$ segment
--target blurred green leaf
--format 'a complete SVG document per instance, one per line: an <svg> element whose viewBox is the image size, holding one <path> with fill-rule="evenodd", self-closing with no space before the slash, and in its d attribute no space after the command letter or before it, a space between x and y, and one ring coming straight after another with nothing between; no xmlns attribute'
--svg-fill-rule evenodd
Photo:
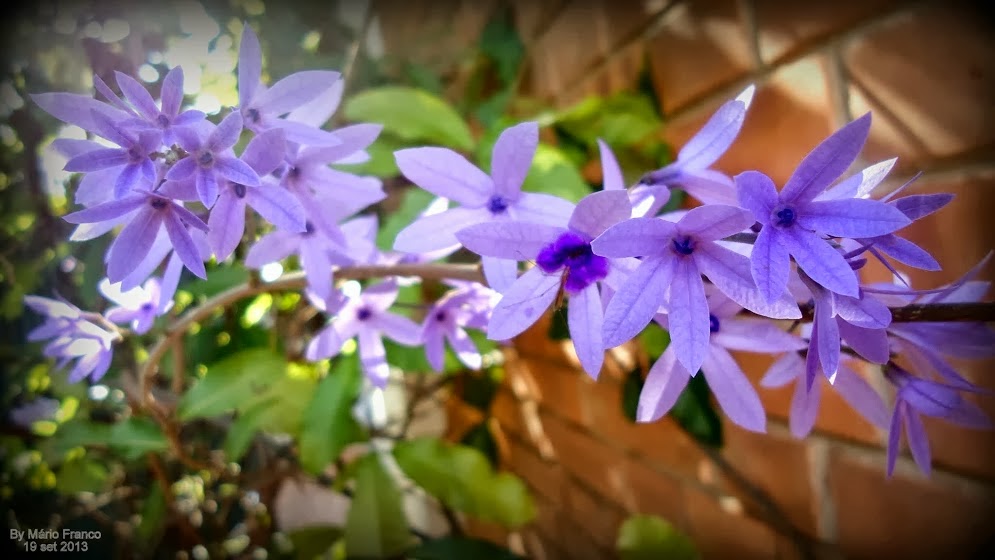
<svg viewBox="0 0 995 560"><path fill-rule="evenodd" d="M661 130L662 123L651 98L637 93L621 92L610 97L602 98L589 98L558 114L556 119L557 126L590 146L596 145L596 141L599 137L613 147L629 147L650 138Z"/></svg>
<svg viewBox="0 0 995 560"><path fill-rule="evenodd" d="M700 374L693 376L670 412L671 416L696 439L700 442L717 447L722 446L723 436L721 421L711 402L710 391L704 376Z"/></svg>
<svg viewBox="0 0 995 560"><path fill-rule="evenodd" d="M464 537L449 536L436 539L428 540L413 550L408 552L406 556L414 560L524 560L524 558L515 554L509 550L486 540Z"/></svg>
<svg viewBox="0 0 995 560"><path fill-rule="evenodd" d="M636 515L627 519L620 527L616 545L620 560L696 560L699 556L693 541L667 521L657 516L649 515Z"/></svg>
<svg viewBox="0 0 995 560"><path fill-rule="evenodd" d="M167 506L161 485L157 483L152 483L141 510L141 520L136 529L138 538L137 542L141 543L149 551L154 550L168 513Z"/></svg>
<svg viewBox="0 0 995 560"><path fill-rule="evenodd" d="M158 425L148 418L141 418L133 417L116 424L112 427L109 445L129 460L139 459L144 453L165 451L169 446L168 441Z"/></svg>
<svg viewBox="0 0 995 560"><path fill-rule="evenodd" d="M637 415L639 399L644 383L640 368L636 367L627 373L624 380L621 393L623 414L631 422L637 422Z"/></svg>
<svg viewBox="0 0 995 560"><path fill-rule="evenodd" d="M652 322L639 334L639 340L641 344L651 360L657 360L670 344L670 337L669 332L660 327L656 322Z"/></svg>
<svg viewBox="0 0 995 560"><path fill-rule="evenodd" d="M343 536L344 532L341 527L329 526L312 526L295 530L287 534L293 544L296 557L301 560L311 560L324 554Z"/></svg>
<svg viewBox="0 0 995 560"><path fill-rule="evenodd" d="M285 359L267 349L252 349L239 352L209 367L206 375L195 383L180 399L176 413L178 418L184 422L195 418L216 416L233 409L264 391L269 385L283 377L286 369Z"/></svg>
<svg viewBox="0 0 995 560"><path fill-rule="evenodd" d="M384 125L385 130L405 140L428 142L455 149L468 150L473 149L473 139L466 123L454 109L442 99L426 91L409 87L389 86L360 92L347 101L345 105L345 115L350 121L380 123Z"/></svg>
<svg viewBox="0 0 995 560"><path fill-rule="evenodd" d="M107 467L100 463L86 458L81 458L64 462L57 475L56 489L61 493L68 495L84 492L100 493L106 486L109 474Z"/></svg>
<svg viewBox="0 0 995 560"><path fill-rule="evenodd" d="M398 209L387 216L377 234L377 246L384 251L391 250L398 233L413 222L428 206L436 197L432 194L420 188L409 188L403 192L401 204Z"/></svg>
<svg viewBox="0 0 995 560"><path fill-rule="evenodd" d="M462 437L458 443L478 450L484 454L493 469L499 467L499 452L497 444L489 427L487 419L471 427Z"/></svg>
<svg viewBox="0 0 995 560"><path fill-rule="evenodd" d="M346 445L359 439L363 431L352 416L352 406L361 387L362 380L356 355L352 354L319 383L313 399L304 414L303 425L300 438L300 462L304 470L312 474L318 474L337 458Z"/></svg>
<svg viewBox="0 0 995 560"><path fill-rule="evenodd" d="M525 55L525 47L515 27L510 8L498 12L487 24L481 34L479 43L481 53L494 63L498 76L503 86L509 86L514 79Z"/></svg>
<svg viewBox="0 0 995 560"><path fill-rule="evenodd" d="M531 521L535 515L535 507L524 483L516 476L506 472L494 474L484 453L470 447L446 443L436 438L420 438L415 440L400 442L394 447L394 455L401 469L424 490L451 508L485 520L492 521L509 528L517 528Z"/></svg>
<svg viewBox="0 0 995 560"><path fill-rule="evenodd" d="M336 164L345 171L361 175L370 175L382 178L397 177L400 173L394 155L395 151L409 146L410 144L395 137L389 133L385 132L380 135L376 141L367 148L370 159L366 162L355 164Z"/></svg>
<svg viewBox="0 0 995 560"><path fill-rule="evenodd" d="M271 397L253 405L240 412L229 428L226 435L223 449L229 461L238 461L246 453L257 431L264 426L262 422L266 417L269 409L276 400L276 397Z"/></svg>
<svg viewBox="0 0 995 560"><path fill-rule="evenodd" d="M217 266L208 270L207 278L203 280L197 279L192 279L182 285L182 289L186 290L196 297L201 296L210 297L247 281L249 275L247 269L238 264L228 264L223 266Z"/></svg>
<svg viewBox="0 0 995 560"><path fill-rule="evenodd" d="M359 459L355 476L356 486L353 495L352 504L348 513L345 530L346 549L350 558L387 558L399 555L411 546L413 537L409 532L402 502L402 495L393 478L384 468L378 455L371 453Z"/></svg>
<svg viewBox="0 0 995 560"><path fill-rule="evenodd" d="M583 178L579 169L560 149L541 142L538 147L529 172L524 182L522 189L529 192L539 192L555 195L575 203L593 191Z"/></svg>
<svg viewBox="0 0 995 560"><path fill-rule="evenodd" d="M75 419L59 426L59 427L52 439L56 452L63 454L74 447L105 446L109 444L112 436L112 425L77 419Z"/></svg>

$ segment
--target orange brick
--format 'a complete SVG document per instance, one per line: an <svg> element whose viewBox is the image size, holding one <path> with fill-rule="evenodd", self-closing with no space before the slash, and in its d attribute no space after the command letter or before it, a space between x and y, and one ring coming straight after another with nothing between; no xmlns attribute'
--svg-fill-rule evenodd
<svg viewBox="0 0 995 560"><path fill-rule="evenodd" d="M615 544L619 527L627 515L619 506L608 501L577 484L570 484L569 491L565 494L566 502L564 509L565 516L591 536L600 548L611 550Z"/></svg>
<svg viewBox="0 0 995 560"><path fill-rule="evenodd" d="M577 370L556 364L550 361L524 358L510 363L506 366L508 383L515 383L517 376L522 384L535 390L531 397L538 401L542 406L574 422L581 422L583 417L581 400L582 396L580 382L582 373Z"/></svg>
<svg viewBox="0 0 995 560"><path fill-rule="evenodd" d="M750 44L740 18L735 0L722 0L713 2L682 3L671 9L658 33L647 41L647 46L655 89L663 104L662 109L666 114L685 105L697 97L744 75L752 66Z"/></svg>
<svg viewBox="0 0 995 560"><path fill-rule="evenodd" d="M991 557L980 553L985 545L989 553L995 534L991 520L995 512L995 491L990 487L959 480L936 472L931 480L920 476L908 465L901 465L892 479L886 479L883 457L863 458L851 453L837 450L830 455L829 478L836 507L840 547L847 557L855 559L903 558L914 559Z"/></svg>
<svg viewBox="0 0 995 560"><path fill-rule="evenodd" d="M689 529L682 492L682 481L653 469L635 459L627 459L625 463L626 473L632 490L633 502L628 509L634 513L650 514L661 516L680 529L685 531Z"/></svg>
<svg viewBox="0 0 995 560"><path fill-rule="evenodd" d="M566 485L565 473L558 463L550 461L546 461L539 457L536 451L514 438L509 440L511 451L507 468L524 479L532 487L535 492L556 503L562 503Z"/></svg>
<svg viewBox="0 0 995 560"><path fill-rule="evenodd" d="M563 539L559 543L570 559L585 560L602 560L610 555L611 548L604 547L582 526L569 517L564 517L561 521L561 527L564 532Z"/></svg>
<svg viewBox="0 0 995 560"><path fill-rule="evenodd" d="M509 531L498 524L479 520L471 517L468 517L463 520L463 528L467 535L477 538L489 541L503 547L507 547Z"/></svg>
<svg viewBox="0 0 995 560"><path fill-rule="evenodd" d="M769 527L740 513L726 511L711 495L689 487L685 487L685 500L691 529L689 534L694 541L703 560L746 559L769 559L775 557L777 548L776 535Z"/></svg>
<svg viewBox="0 0 995 560"><path fill-rule="evenodd" d="M538 40L533 48L533 73L535 93L543 97L554 97L579 77L590 64L608 52L607 38L599 34L597 27L592 25L602 14L600 3L592 1L568 2L561 10L543 37Z"/></svg>

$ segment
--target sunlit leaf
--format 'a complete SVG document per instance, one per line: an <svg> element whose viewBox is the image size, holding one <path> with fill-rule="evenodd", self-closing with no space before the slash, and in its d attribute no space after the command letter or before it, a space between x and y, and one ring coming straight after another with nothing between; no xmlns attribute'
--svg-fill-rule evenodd
<svg viewBox="0 0 995 560"><path fill-rule="evenodd" d="M358 440L362 434L362 430L352 415L352 408L362 384L362 380L355 354L344 360L318 384L314 397L305 411L300 439L300 462L304 470L313 474L318 474L337 458L346 445Z"/></svg>
<svg viewBox="0 0 995 560"><path fill-rule="evenodd" d="M620 527L616 547L620 560L696 560L699 556L692 540L665 520L657 516L649 515L636 515L627 519Z"/></svg>
<svg viewBox="0 0 995 560"><path fill-rule="evenodd" d="M168 440L158 425L150 419L133 417L113 425L111 432L110 446L119 452L127 459L136 459L149 452L159 452L168 449Z"/></svg>
<svg viewBox="0 0 995 560"><path fill-rule="evenodd" d="M311 526L292 531L287 535L293 544L297 558L309 560L324 554L343 536L344 532L341 527L329 526Z"/></svg>
<svg viewBox="0 0 995 560"><path fill-rule="evenodd" d="M64 462L57 475L56 489L63 494L70 495L82 492L100 493L106 486L109 474L107 467L91 459L82 458Z"/></svg>
<svg viewBox="0 0 995 560"><path fill-rule="evenodd" d="M216 416L233 409L253 397L263 392L269 385L283 377L286 369L286 363L283 357L275 354L266 349L253 349L240 352L210 366L206 375L195 383L180 399L176 413L180 420L187 421L195 418Z"/></svg>
<svg viewBox="0 0 995 560"><path fill-rule="evenodd" d="M391 475L385 469L376 453L365 456L358 460L352 504L348 513L345 530L346 549L350 558L389 558L400 554L411 546L413 537L409 532L402 502L402 496L398 487Z"/></svg>
<svg viewBox="0 0 995 560"><path fill-rule="evenodd" d="M577 166L558 148L547 144L539 143L538 147L529 172L522 187L524 191L545 193L555 195L575 203L592 192L591 187L586 183Z"/></svg>
<svg viewBox="0 0 995 560"><path fill-rule="evenodd" d="M473 141L469 128L466 123L454 109L442 99L426 91L408 87L388 86L358 93L345 103L345 114L351 121L380 123L384 125L385 130L405 140L424 141L456 149L467 150L472 149Z"/></svg>

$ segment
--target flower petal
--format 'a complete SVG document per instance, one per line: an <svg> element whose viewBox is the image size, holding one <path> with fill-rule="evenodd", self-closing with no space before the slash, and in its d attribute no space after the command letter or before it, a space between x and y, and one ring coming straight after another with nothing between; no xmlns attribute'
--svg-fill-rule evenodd
<svg viewBox="0 0 995 560"><path fill-rule="evenodd" d="M890 357L888 338L885 329L871 329L858 327L844 321L839 321L838 326L841 336L848 346L869 362L881 364L887 363Z"/></svg>
<svg viewBox="0 0 995 560"><path fill-rule="evenodd" d="M599 138L597 140L599 147L603 177L603 189L607 191L610 190L625 190L624 178L617 160L608 144Z"/></svg>
<svg viewBox="0 0 995 560"><path fill-rule="evenodd" d="M567 312L568 325L572 341L579 360L583 368L592 378L597 379L603 363L605 350L602 336L603 310L597 284L590 285L583 290L570 296Z"/></svg>
<svg viewBox="0 0 995 560"><path fill-rule="evenodd" d="M713 163L725 152L735 139L743 125L747 109L751 102L756 87L750 85L734 99L727 102L722 105L699 132L679 151L677 160L682 168L693 170L705 169Z"/></svg>
<svg viewBox="0 0 995 560"><path fill-rule="evenodd" d="M332 274L332 265L323 247L313 239L306 239L299 244L298 249L302 267L306 274L308 286L318 297L325 301L330 300L333 293Z"/></svg>
<svg viewBox="0 0 995 560"><path fill-rule="evenodd" d="M285 133L279 128L266 130L254 136L246 146L240 160L250 167L257 177L257 184L259 178L270 174L285 161L286 147Z"/></svg>
<svg viewBox="0 0 995 560"><path fill-rule="evenodd" d="M238 66L238 87L239 105L242 110L246 109L253 99L261 80L262 55L259 41L253 29L249 25L244 25L239 49Z"/></svg>
<svg viewBox="0 0 995 560"><path fill-rule="evenodd" d="M313 100L329 90L341 77L340 72L330 71L311 70L297 72L287 76L278 81L266 90L257 95L253 104L260 112L274 116L281 116Z"/></svg>
<svg viewBox="0 0 995 560"><path fill-rule="evenodd" d="M346 341L356 336L359 329L359 322L352 320L344 320L340 316L320 330L308 345L306 352L306 358L311 361L315 361L336 356Z"/></svg>
<svg viewBox="0 0 995 560"><path fill-rule="evenodd" d="M789 251L801 269L817 283L833 292L847 296L858 297L859 293L857 277L855 273L839 252L831 246L828 242L809 232L802 231L796 228L786 228L783 235L779 235L778 239L783 239Z"/></svg>
<svg viewBox="0 0 995 560"><path fill-rule="evenodd" d="M673 350L669 347L653 365L649 371L640 395L637 407L637 422L652 422L658 420L670 411L685 388L690 378L690 374L679 363Z"/></svg>
<svg viewBox="0 0 995 560"><path fill-rule="evenodd" d="M251 207L270 223L281 229L288 231L302 233L306 230L306 216L305 209L296 196L289 191L276 185L264 185L259 187L254 187L247 189L246 200Z"/></svg>
<svg viewBox="0 0 995 560"><path fill-rule="evenodd" d="M144 87L133 78L116 70L115 72L116 82L126 98L141 114L146 119L151 120L156 118L160 112L152 97Z"/></svg>
<svg viewBox="0 0 995 560"><path fill-rule="evenodd" d="M245 266L252 268L259 268L266 264L282 260L297 250L300 244L301 237L299 235L283 231L275 231L261 237L249 250L245 259Z"/></svg>
<svg viewBox="0 0 995 560"><path fill-rule="evenodd" d="M464 329L456 326L453 330L446 333L446 337L449 341L459 360L465 365L471 369L478 370L482 367L482 358L475 344Z"/></svg>
<svg viewBox="0 0 995 560"><path fill-rule="evenodd" d="M535 323L556 297L560 282L560 276L547 274L538 268L532 268L514 282L505 292L493 311L488 327L488 338L494 340L507 340L519 334Z"/></svg>
<svg viewBox="0 0 995 560"><path fill-rule="evenodd" d="M492 289L500 293L504 293L518 278L518 271L517 262L513 260L485 256L481 258L482 270L488 286Z"/></svg>
<svg viewBox="0 0 995 560"><path fill-rule="evenodd" d="M459 247L460 243L455 234L468 226L481 223L489 218L489 214L486 210L465 208L452 208L440 213L419 218L399 232L393 246L394 250L410 253L424 253L454 247Z"/></svg>
<svg viewBox="0 0 995 560"><path fill-rule="evenodd" d="M206 271L198 249L186 227L177 215L171 212L167 212L163 218L169 237L175 252L186 267L194 274L202 279L206 279Z"/></svg>
<svg viewBox="0 0 995 560"><path fill-rule="evenodd" d="M239 244L243 235L245 226L245 201L235 196L229 187L218 198L216 203L212 209L208 221L208 239L218 261L223 261L228 258Z"/></svg>
<svg viewBox="0 0 995 560"><path fill-rule="evenodd" d="M144 205L147 199L147 195L143 194L134 194L124 198L105 202L93 207L68 214L62 218L66 221L74 224L95 223L104 222L114 220L129 213L138 208Z"/></svg>
<svg viewBox="0 0 995 560"><path fill-rule="evenodd" d="M566 230L562 228L516 221L503 220L479 223L465 227L458 231L455 236L464 247L480 255L517 261L534 260L542 248L554 242Z"/></svg>
<svg viewBox="0 0 995 560"><path fill-rule="evenodd" d="M217 153L232 147L237 143L243 128L243 120L241 115L238 111L233 111L226 116L214 129L207 138L204 148L212 152Z"/></svg>
<svg viewBox="0 0 995 560"><path fill-rule="evenodd" d="M806 383L800 382L795 384L789 412L789 428L794 437L800 439L805 438L811 431L817 419L821 397L822 383L817 381L809 388Z"/></svg>
<svg viewBox="0 0 995 560"><path fill-rule="evenodd" d="M810 201L820 194L834 181L843 174L856 158L862 148L870 130L872 116L868 113L849 123L824 140L805 157L788 180L780 194L780 199L785 203L799 203Z"/></svg>
<svg viewBox="0 0 995 560"><path fill-rule="evenodd" d="M675 273L676 264L672 258L652 258L643 261L613 296L605 312L603 331L605 348L612 348L626 342L634 337L648 325L664 300Z"/></svg>
<svg viewBox="0 0 995 560"><path fill-rule="evenodd" d="M494 185L490 177L471 163L463 156L449 149L432 147L401 149L394 153L397 164L403 175L412 182L435 195L454 200L466 206L477 207L483 206L494 191Z"/></svg>
<svg viewBox="0 0 995 560"><path fill-rule="evenodd" d="M709 311L700 274L692 259L677 259L673 278L670 284L670 297L668 301L668 314L671 339L678 359L685 368L693 374L699 370L708 352L710 337Z"/></svg>
<svg viewBox="0 0 995 560"><path fill-rule="evenodd" d="M833 385L834 390L855 410L859 413L873 425L882 429L887 429L888 421L888 415L885 403L881 397L865 379L852 370L846 364L841 364Z"/></svg>
<svg viewBox="0 0 995 560"><path fill-rule="evenodd" d="M911 220L917 220L936 212L941 209L954 199L954 195L946 193L933 193L935 194L912 195L890 201L890 204L894 206Z"/></svg>
<svg viewBox="0 0 995 560"><path fill-rule="evenodd" d="M592 242L592 251L598 255L608 257L661 257L670 255L669 242L677 232L677 225L661 219L644 217L642 218L632 218L611 226Z"/></svg>
<svg viewBox="0 0 995 560"><path fill-rule="evenodd" d="M845 199L841 200L814 201L806 205L797 218L797 224L803 228L837 237L866 238L892 233L912 222L894 206L874 200L860 199Z"/></svg>
<svg viewBox="0 0 995 560"><path fill-rule="evenodd" d="M749 319L729 318L720 321L719 330L711 335L712 343L734 350L759 353L772 353L801 350L806 347L804 340L781 329L773 322L763 319Z"/></svg>
<svg viewBox="0 0 995 560"><path fill-rule="evenodd" d="M573 203L556 196L542 193L527 192L522 194L518 200L509 207L509 214L514 219L522 221L561 227L565 227L575 207Z"/></svg>
<svg viewBox="0 0 995 560"><path fill-rule="evenodd" d="M382 331L386 336L398 343L407 346L417 346L423 343L421 327L406 317L392 313L385 312L377 314L371 319L370 323L378 329Z"/></svg>
<svg viewBox="0 0 995 560"><path fill-rule="evenodd" d="M797 303L791 298L789 291L782 290L781 295L771 303L767 302L758 289L751 272L751 263L749 258L725 248L716 243L702 243L694 250L693 257L700 272L706 276L719 291L744 308L766 317L777 319L800 319L802 315Z"/></svg>
<svg viewBox="0 0 995 560"><path fill-rule="evenodd" d="M704 359L702 370L712 391L725 414L736 424L748 430L762 433L766 431L766 414L756 391L732 356L725 350L719 347L711 346Z"/></svg>
<svg viewBox="0 0 995 560"><path fill-rule="evenodd" d="M179 115L183 100L183 87L184 77L182 67L176 66L169 71L163 80L161 88L161 112L170 117L175 117Z"/></svg>
<svg viewBox="0 0 995 560"><path fill-rule="evenodd" d="M853 175L817 196L815 200L830 200L862 198L870 193L877 185L881 183L896 163L897 157L870 166Z"/></svg>
<svg viewBox="0 0 995 560"><path fill-rule="evenodd" d="M770 223L770 216L778 202L778 194L773 180L759 171L747 171L734 177L734 181L740 206L752 212L757 221L765 225Z"/></svg>
<svg viewBox="0 0 995 560"><path fill-rule="evenodd" d="M931 254L914 243L895 235L886 235L872 238L873 248L878 250L899 262L922 270L935 271L941 270L941 266Z"/></svg>
<svg viewBox="0 0 995 560"><path fill-rule="evenodd" d="M769 225L762 228L754 244L750 259L752 276L761 295L766 302L772 303L782 296L786 290L790 271L790 263L789 250L784 241L785 235L780 231Z"/></svg>
<svg viewBox="0 0 995 560"><path fill-rule="evenodd" d="M606 229L631 217L632 209L627 192L623 190L603 190L586 196L577 203L569 220L568 227L573 230L583 233L593 239L602 234Z"/></svg>
<svg viewBox="0 0 995 560"><path fill-rule="evenodd" d="M149 208L141 212L136 213L134 217L121 231L109 250L107 269L107 276L111 282L119 282L139 265L150 249L162 224L162 213Z"/></svg>
<svg viewBox="0 0 995 560"><path fill-rule="evenodd" d="M126 165L129 161L129 157L126 150L118 148L103 148L85 152L70 159L65 165L63 170L73 172L89 172L96 171L108 168Z"/></svg>
<svg viewBox="0 0 995 560"><path fill-rule="evenodd" d="M677 229L683 234L690 235L702 240L717 240L741 232L755 223L753 216L749 211L733 206L714 204L710 204L690 209L677 224Z"/></svg>
<svg viewBox="0 0 995 560"><path fill-rule="evenodd" d="M498 138L493 148L491 164L491 175L493 179L495 192L505 198L511 200L516 200L520 194L522 184L531 166L538 144L538 122L524 122L515 126L505 129Z"/></svg>
<svg viewBox="0 0 995 560"><path fill-rule="evenodd" d="M378 332L368 329L360 329L357 334L360 358L364 373L373 385L382 389L386 386L389 375L389 366L386 360L386 351L381 337Z"/></svg>
<svg viewBox="0 0 995 560"><path fill-rule="evenodd" d="M912 411L908 411L904 416L906 433L906 438L911 452L915 461L923 473L928 477L931 472L931 457L928 439L925 429L919 416Z"/></svg>

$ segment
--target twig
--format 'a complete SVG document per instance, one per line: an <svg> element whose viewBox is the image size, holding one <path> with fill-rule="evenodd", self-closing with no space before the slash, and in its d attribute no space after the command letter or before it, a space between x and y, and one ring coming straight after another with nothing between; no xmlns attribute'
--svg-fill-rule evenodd
<svg viewBox="0 0 995 560"><path fill-rule="evenodd" d="M891 307L892 322L896 323L917 322L995 322L995 302L977 302L975 303L944 303L912 304L901 307ZM815 308L814 303L808 303L801 306L802 320L811 320L814 316Z"/></svg>

